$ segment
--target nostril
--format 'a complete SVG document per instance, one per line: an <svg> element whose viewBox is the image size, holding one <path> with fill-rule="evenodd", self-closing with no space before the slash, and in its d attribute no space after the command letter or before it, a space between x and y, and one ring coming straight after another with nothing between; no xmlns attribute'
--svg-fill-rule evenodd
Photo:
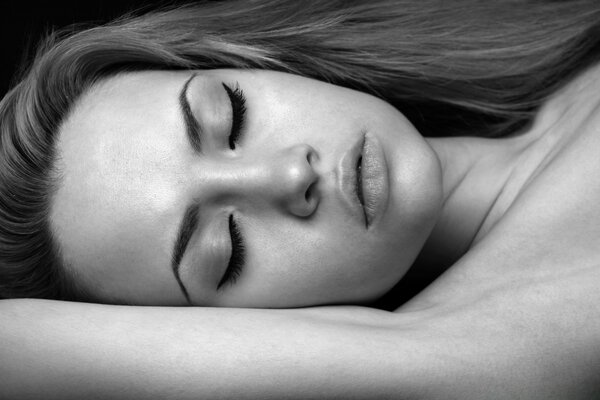
<svg viewBox="0 0 600 400"><path fill-rule="evenodd" d="M307 189L305 193L305 199L308 203L309 202L312 196L312 194L315 183L312 183Z"/></svg>
<svg viewBox="0 0 600 400"><path fill-rule="evenodd" d="M307 149L306 158L310 166L316 160L318 160L318 156L315 150L311 146L307 146Z"/></svg>

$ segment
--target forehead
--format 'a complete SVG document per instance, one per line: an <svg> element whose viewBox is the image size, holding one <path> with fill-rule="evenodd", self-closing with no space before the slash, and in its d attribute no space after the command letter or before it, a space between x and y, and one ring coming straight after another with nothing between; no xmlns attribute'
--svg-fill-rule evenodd
<svg viewBox="0 0 600 400"><path fill-rule="evenodd" d="M114 190L133 190L138 191L148 177L148 170L158 174L175 160L175 153L179 145L180 134L183 127L177 104L178 80L169 75L144 73L131 75L121 75L103 82L94 87L80 99L60 130L57 146L58 154L58 166L66 182L76 180L79 186L76 191L82 195L94 193L97 189L110 192ZM67 185L63 185L65 193L71 188Z"/></svg>
<svg viewBox="0 0 600 400"><path fill-rule="evenodd" d="M175 194L182 177L182 149L186 146L182 122L178 107L178 95L186 76L181 73L149 72L116 76L98 84L82 96L60 130L57 145L57 169L61 177L59 187L53 202L51 222L67 259L86 266L92 276L94 269L120 268L119 273L123 274L122 266L143 264L149 267L167 269L170 255L168 238L172 238L178 206Z"/></svg>

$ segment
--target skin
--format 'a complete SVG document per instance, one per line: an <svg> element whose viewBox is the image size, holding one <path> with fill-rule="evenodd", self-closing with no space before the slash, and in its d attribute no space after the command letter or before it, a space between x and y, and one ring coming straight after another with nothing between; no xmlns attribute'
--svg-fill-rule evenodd
<svg viewBox="0 0 600 400"><path fill-rule="evenodd" d="M277 310L149 307L128 307L28 299L0 301L0 336L8 345L0 347L0 370L6 384L0 385L0 395L7 398L162 398L175 396L179 398L306 398L541 399L598 399L600 307L598 241L600 182L597 178L600 117L600 71L597 67L570 84L546 103L529 130L521 135L499 141L461 138L429 141L442 164L444 198L441 214L425 247L434 245L445 231L456 233L449 243L471 243L469 251L428 288L393 313L368 308L343 306ZM468 206L470 213L459 213Z"/></svg>
<svg viewBox="0 0 600 400"><path fill-rule="evenodd" d="M78 102L60 130L57 167L62 181L53 201L51 223L71 272L94 297L107 303L157 305L188 305L171 267L172 249L185 209L196 201L199 205L199 225L192 236L180 267L181 281L192 305L242 307L294 307L321 304L353 304L370 301L384 294L405 274L431 233L440 212L443 192L440 161L435 151L396 109L373 96L298 76L268 71L213 70L209 71L147 72L125 74L109 78L93 87ZM378 194L381 204L368 227L356 193L342 185L344 158L363 139L369 149L381 149L385 163L387 193ZM232 251L228 220L231 214L239 227L246 251L246 262L235 282L216 288L227 267ZM238 144L231 150L228 139L232 128L232 105L222 83L234 88L237 82L246 96L247 113ZM195 152L187 138L178 98L188 80L187 98L192 112L202 128L202 153Z"/></svg>

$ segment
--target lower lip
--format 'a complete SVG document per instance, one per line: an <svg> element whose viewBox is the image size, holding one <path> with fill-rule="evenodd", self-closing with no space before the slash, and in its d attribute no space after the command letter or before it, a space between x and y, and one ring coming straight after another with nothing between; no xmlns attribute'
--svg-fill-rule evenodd
<svg viewBox="0 0 600 400"><path fill-rule="evenodd" d="M364 201L364 210L367 222L367 227L371 227L379 218L383 213L388 202L389 188L388 170L382 145L376 137L367 133L365 137L362 153L362 164L361 168L362 182L362 194Z"/></svg>

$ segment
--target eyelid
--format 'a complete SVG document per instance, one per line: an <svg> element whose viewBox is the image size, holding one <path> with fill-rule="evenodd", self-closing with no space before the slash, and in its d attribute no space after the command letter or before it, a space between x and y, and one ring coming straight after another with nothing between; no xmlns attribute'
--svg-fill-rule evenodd
<svg viewBox="0 0 600 400"><path fill-rule="evenodd" d="M230 237L231 249L231 254L228 265L220 281L217 286L217 290L221 289L226 284L234 285L237 280L245 265L245 246L242 234L237 223L234 218L233 214L231 214L228 221L228 225Z"/></svg>
<svg viewBox="0 0 600 400"><path fill-rule="evenodd" d="M234 151L242 135L242 132L244 127L246 111L246 98L244 92L240 87L238 82L236 82L233 89L228 85L222 81L222 85L226 92L230 101L231 113L231 124L230 133L228 139L230 149Z"/></svg>

